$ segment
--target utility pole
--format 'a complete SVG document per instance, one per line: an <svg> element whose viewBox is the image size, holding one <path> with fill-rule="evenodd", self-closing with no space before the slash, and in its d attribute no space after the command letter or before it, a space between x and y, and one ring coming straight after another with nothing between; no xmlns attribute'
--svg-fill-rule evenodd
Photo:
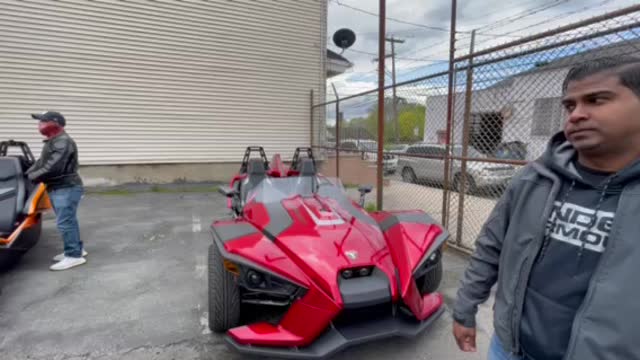
<svg viewBox="0 0 640 360"><path fill-rule="evenodd" d="M378 18L379 22L378 37L378 55L380 59L378 63L378 138L377 161L377 184L376 188L377 192L377 210L380 211L383 209L383 159L384 125L384 87L385 79L384 75L385 67L385 42L384 40L386 32L386 0L379 0L379 13Z"/></svg>
<svg viewBox="0 0 640 360"><path fill-rule="evenodd" d="M404 40L396 39L392 36L391 38L386 38L386 41L391 43L392 68L393 94L393 114L395 121L395 137L396 143L399 143L399 123L397 107L396 82L396 77L395 54L395 43L404 43Z"/></svg>
<svg viewBox="0 0 640 360"><path fill-rule="evenodd" d="M395 128L395 137L396 143L399 143L399 123L397 107L397 101L396 82L395 49L395 43L403 43L406 41L403 39L398 39L393 36L389 37L385 37L385 41L391 43L391 54L384 57L392 59L392 76L393 104L392 104L394 124ZM377 57L374 61L378 61Z"/></svg>

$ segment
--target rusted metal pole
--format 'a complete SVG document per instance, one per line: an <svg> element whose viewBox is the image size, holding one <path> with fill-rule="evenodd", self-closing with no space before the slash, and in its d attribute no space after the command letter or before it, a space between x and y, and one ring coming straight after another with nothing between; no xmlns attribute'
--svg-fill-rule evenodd
<svg viewBox="0 0 640 360"><path fill-rule="evenodd" d="M469 65L467 72L466 85L465 104L463 130L463 134L462 155L463 159L461 162L461 175L458 188L459 194L458 212L456 238L456 243L459 247L461 244L463 232L464 210L464 204L466 184L467 166L468 147L470 139L470 121L472 105L473 83L473 56L476 30L473 30L471 37Z"/></svg>
<svg viewBox="0 0 640 360"><path fill-rule="evenodd" d="M310 147L313 148L314 146L314 95L314 91L315 90L311 89L310 94Z"/></svg>
<svg viewBox="0 0 640 360"><path fill-rule="evenodd" d="M386 0L379 0L379 27L378 82L378 134L377 169L377 210L383 210L383 157L384 135L384 128L385 122L384 113L385 97L384 99L385 87L385 60L386 20Z"/></svg>
<svg viewBox="0 0 640 360"><path fill-rule="evenodd" d="M448 99L447 112L447 121L445 139L446 144L445 163L444 185L442 209L442 221L444 228L448 227L449 198L450 166L450 152L452 135L453 111L453 104L455 61L456 26L457 6L457 0L451 0L451 19L450 42L449 67Z"/></svg>
<svg viewBox="0 0 640 360"><path fill-rule="evenodd" d="M340 100L339 95L333 83L332 86L336 99L335 107L336 115L335 141L336 143L335 147L336 155L336 178L339 178L340 172L340 167L339 163L340 157L340 130L341 126L340 115Z"/></svg>

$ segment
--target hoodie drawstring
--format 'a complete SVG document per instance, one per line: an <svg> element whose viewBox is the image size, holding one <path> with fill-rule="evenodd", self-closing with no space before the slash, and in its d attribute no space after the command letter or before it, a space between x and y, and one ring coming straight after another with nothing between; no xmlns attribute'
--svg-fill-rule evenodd
<svg viewBox="0 0 640 360"><path fill-rule="evenodd" d="M591 231L597 223L598 213L600 210L608 189L612 181L615 176L613 176L608 178L601 192L600 197L593 215L589 226L588 231ZM582 241L580 249L578 254L577 271L581 263L583 253L585 246L585 241Z"/></svg>

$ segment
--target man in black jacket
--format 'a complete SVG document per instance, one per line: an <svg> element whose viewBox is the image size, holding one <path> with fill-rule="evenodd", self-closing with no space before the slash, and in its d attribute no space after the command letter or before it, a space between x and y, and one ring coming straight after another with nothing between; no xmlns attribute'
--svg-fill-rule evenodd
<svg viewBox="0 0 640 360"><path fill-rule="evenodd" d="M66 121L62 114L52 111L47 111L41 114L32 114L33 118L39 120L39 131L46 138L42 151L41 156L37 161L27 172L28 178L34 182L46 184L49 197L57 218L57 226L64 242L64 253L58 255L53 258L57 262L49 268L55 271L68 269L85 263L87 252L83 249L77 217L77 209L83 194L83 184L78 172L78 150L75 142L64 130Z"/></svg>
<svg viewBox="0 0 640 360"><path fill-rule="evenodd" d="M528 165L515 177L489 217L477 239L476 248L462 281L453 310L455 340L462 351L475 351L475 318L478 306L489 298L491 287L497 283L494 308L494 335L489 352L489 359L584 360L609 359L640 359L640 344L637 330L640 323L640 288L637 283L640 260L640 220L640 86L640 58L617 56L577 65L568 74L562 88L562 104L566 111L564 129L552 137L544 154Z"/></svg>

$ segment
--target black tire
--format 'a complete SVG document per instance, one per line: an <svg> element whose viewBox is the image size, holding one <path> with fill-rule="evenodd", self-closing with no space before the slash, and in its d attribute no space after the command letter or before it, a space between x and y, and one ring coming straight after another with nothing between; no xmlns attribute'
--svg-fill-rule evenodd
<svg viewBox="0 0 640 360"><path fill-rule="evenodd" d="M460 174L456 174L454 178L454 184L453 182L454 190L459 193L460 193L464 190L466 194L474 193L478 190L477 189L474 179L471 176L467 175L465 177L465 189L461 189L462 185L462 175Z"/></svg>
<svg viewBox="0 0 640 360"><path fill-rule="evenodd" d="M442 258L436 263L435 269L434 268L421 277L420 291L421 294L424 295L435 292L437 290L441 283L443 275L443 267Z"/></svg>
<svg viewBox="0 0 640 360"><path fill-rule="evenodd" d="M38 222L32 227L25 230L19 237L13 245L13 249L4 249L0 254L0 272L6 272L14 269L19 264L26 253L38 243L42 230L42 222L38 218Z"/></svg>
<svg viewBox="0 0 640 360"><path fill-rule="evenodd" d="M404 182L412 183L416 183L417 182L417 178L413 169L409 167L404 167L401 174Z"/></svg>
<svg viewBox="0 0 640 360"><path fill-rule="evenodd" d="M240 301L239 290L232 274L224 269L222 256L218 248L215 244L210 244L208 254L208 291L209 313L209 327L212 331L217 333L224 332L231 328L238 326L240 321Z"/></svg>
<svg viewBox="0 0 640 360"><path fill-rule="evenodd" d="M17 252L7 252L0 255L0 272L7 272L14 269L22 259L24 253L15 251Z"/></svg>

